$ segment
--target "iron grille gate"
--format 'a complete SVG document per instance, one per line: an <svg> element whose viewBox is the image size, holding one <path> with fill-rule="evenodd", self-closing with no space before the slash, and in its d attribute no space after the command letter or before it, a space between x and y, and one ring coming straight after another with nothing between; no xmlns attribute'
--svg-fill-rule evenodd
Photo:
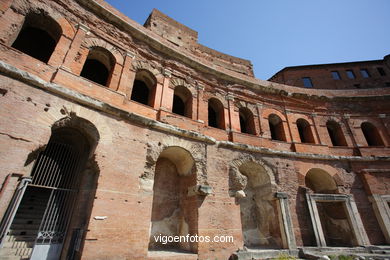
<svg viewBox="0 0 390 260"><path fill-rule="evenodd" d="M66 144L51 141L43 152L39 156L33 169L32 174L32 183L28 186L44 188L50 191L50 196L40 225L31 259L57 259L60 255L63 243L65 239L68 226L70 221L78 190L79 181L78 174L80 169L81 153L72 146Z"/></svg>

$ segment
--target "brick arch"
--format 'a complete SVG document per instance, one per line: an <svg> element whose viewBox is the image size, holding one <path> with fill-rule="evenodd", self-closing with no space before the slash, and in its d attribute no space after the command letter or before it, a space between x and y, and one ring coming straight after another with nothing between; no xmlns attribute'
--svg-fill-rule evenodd
<svg viewBox="0 0 390 260"><path fill-rule="evenodd" d="M79 117L74 113L70 113L69 115L54 122L51 128L52 132L56 130L57 129L65 127L73 128L78 130L85 136L89 143L91 147L91 152L89 156L90 157L91 157L100 139L100 135L99 132L94 124L85 118Z"/></svg>
<svg viewBox="0 0 390 260"><path fill-rule="evenodd" d="M123 64L124 59L122 54L119 49L107 42L99 38L95 37L89 37L84 40L83 45L89 49L95 47L100 47L104 49L105 49L112 54L115 59L115 62L119 64Z"/></svg>
<svg viewBox="0 0 390 260"><path fill-rule="evenodd" d="M268 119L268 118L271 114L275 114L276 115L284 122L286 121L286 117L283 113L276 109L271 108L267 108L262 111L262 118L264 118Z"/></svg>
<svg viewBox="0 0 390 260"><path fill-rule="evenodd" d="M244 190L247 184L247 177L240 172L239 168L246 163L251 162L256 164L262 167L269 178L272 188L276 193L277 187L275 176L270 166L268 166L265 162L261 160L257 160L254 156L250 155L243 155L238 158L233 160L230 164L229 171L229 195L234 197L237 191Z"/></svg>
<svg viewBox="0 0 390 260"><path fill-rule="evenodd" d="M367 123L369 123L376 127L379 133L383 132L382 131L382 127L383 127L381 123L375 118L371 118L367 119L362 119L356 120L358 128L359 126L360 128L362 124L366 122Z"/></svg>
<svg viewBox="0 0 390 260"><path fill-rule="evenodd" d="M254 117L257 117L258 116L257 113L256 105L254 104L249 103L241 100L237 100L235 103L237 108L239 109L241 108L245 108L249 109Z"/></svg>
<svg viewBox="0 0 390 260"><path fill-rule="evenodd" d="M197 95L196 87L192 84L189 83L185 80L181 78L173 77L172 78L170 82L172 87L173 88L177 88L175 87L181 86L186 87L191 93L193 97L196 97Z"/></svg>
<svg viewBox="0 0 390 260"><path fill-rule="evenodd" d="M206 102L212 98L217 99L223 106L226 110L228 108L228 104L226 99L224 95L224 94L216 92L214 93L208 92L204 92L204 97L203 97Z"/></svg>
<svg viewBox="0 0 390 260"><path fill-rule="evenodd" d="M325 124L330 121L333 121L337 123L341 126L344 124L342 119L340 118L338 118L334 116L330 116L326 119Z"/></svg>
<svg viewBox="0 0 390 260"><path fill-rule="evenodd" d="M336 183L337 186L344 186L344 181L342 175L339 170L328 165L308 165L308 166L304 168L300 171L298 171L298 177L299 185L304 186L305 186L305 178L308 172L312 169L317 168L322 170L326 172L333 178Z"/></svg>
<svg viewBox="0 0 390 260"><path fill-rule="evenodd" d="M132 66L134 70L134 71L143 70L149 71L149 72L155 76L157 80L160 78L164 77L163 76L161 72L158 68L156 68L149 63L145 61L141 60L135 60L132 62Z"/></svg>
<svg viewBox="0 0 390 260"><path fill-rule="evenodd" d="M28 3L23 2L23 4L16 1L12 4L13 8L17 10L21 14L25 16L26 16L30 13L40 14L49 17L59 24L58 25L62 28L62 35L68 38L73 38L76 32L76 30L74 26L72 26L70 22L54 9L47 5L40 3L36 2ZM26 4L28 5L26 8Z"/></svg>
<svg viewBox="0 0 390 260"><path fill-rule="evenodd" d="M207 184L207 176L206 157L205 148L202 144L188 142L188 141L179 139L175 137L171 137L160 141L161 142L151 142L147 144L146 161L144 168L144 172L140 176L140 183L141 189L146 191L150 191L154 188L152 184L154 180L155 169L156 163L163 151L169 148L176 147L174 148L182 149L192 156L194 163L197 184Z"/></svg>

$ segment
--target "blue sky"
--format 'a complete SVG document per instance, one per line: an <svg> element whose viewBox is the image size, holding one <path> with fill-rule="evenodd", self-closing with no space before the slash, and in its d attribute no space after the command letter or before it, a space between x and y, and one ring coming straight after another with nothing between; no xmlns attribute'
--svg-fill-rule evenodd
<svg viewBox="0 0 390 260"><path fill-rule="evenodd" d="M132 19L143 25L152 9L156 8L174 19L198 32L199 43L224 53L242 58L251 60L254 66L255 77L262 79L267 79L284 67L302 65L381 59L390 52L390 0L240 0L199 0L195 1L175 0L149 0L145 1L113 0L105 0L110 4Z"/></svg>

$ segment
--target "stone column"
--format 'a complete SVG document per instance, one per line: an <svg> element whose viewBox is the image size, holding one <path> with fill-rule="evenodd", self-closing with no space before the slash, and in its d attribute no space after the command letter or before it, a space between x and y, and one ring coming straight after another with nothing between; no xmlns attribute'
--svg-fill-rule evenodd
<svg viewBox="0 0 390 260"><path fill-rule="evenodd" d="M306 190L306 197L308 205L311 220L316 240L316 243L318 247L326 247L326 242L323 231L319 214L318 213L318 209L315 201L308 192L308 190Z"/></svg>
<svg viewBox="0 0 390 260"><path fill-rule="evenodd" d="M279 199L278 200L279 204L278 205L280 229L282 233L282 238L283 248L293 249L297 249L296 241L292 223L291 215L288 200L288 194L283 192L276 192L275 196Z"/></svg>
<svg viewBox="0 0 390 260"><path fill-rule="evenodd" d="M370 245L368 237L364 228L362 220L361 220L359 212L358 212L356 204L352 195L346 195L347 197L346 203L346 207L352 228L352 229L355 234L356 239L359 246L366 246Z"/></svg>
<svg viewBox="0 0 390 260"><path fill-rule="evenodd" d="M84 40L85 36L89 34L89 28L86 26L82 24L78 24L77 27L77 31L75 36L72 42L69 50L66 55L64 59L64 61L61 67L66 70L78 75L81 71L84 64L84 61L75 62L78 58L78 53L80 50L82 43Z"/></svg>
<svg viewBox="0 0 390 260"><path fill-rule="evenodd" d="M390 200L390 195L385 195L373 194L369 199L371 202L373 206L374 212L379 223L383 234L384 234L387 244L390 244L390 209L388 203Z"/></svg>
<svg viewBox="0 0 390 260"><path fill-rule="evenodd" d="M132 62L135 58L135 54L132 52L127 52L125 56L125 58L121 75L117 91L122 94L125 94L130 100L131 94L131 92L135 77L135 71L131 70L132 66Z"/></svg>

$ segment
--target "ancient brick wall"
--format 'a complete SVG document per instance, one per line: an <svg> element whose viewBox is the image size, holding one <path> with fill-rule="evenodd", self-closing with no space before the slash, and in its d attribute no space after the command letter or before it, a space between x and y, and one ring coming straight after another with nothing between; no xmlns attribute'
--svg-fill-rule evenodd
<svg viewBox="0 0 390 260"><path fill-rule="evenodd" d="M234 69L216 60L228 57L209 50L210 59L185 49L192 48L188 37L195 37L196 33L157 11L155 19L166 24L162 33L153 30L153 14L144 28L101 1L24 1L18 0L1 3L0 30L0 151L1 181L0 212L4 215L20 176L30 177L38 156L45 148L54 130L63 127L77 129L91 141L92 151L83 170L76 206L69 224L69 231L82 230L79 249L75 251L76 257L86 259L225 259L248 244L266 249L317 246L306 195L318 192L308 184L307 174L314 171L321 185L336 185L330 194L352 196L368 240L361 245L378 245L387 243L369 198L374 194L389 195L387 173L390 165L389 102L390 89L344 90L304 89L252 78L250 63L237 58L232 60ZM48 61L44 63L12 45L26 27L25 18L31 13L61 27L61 34ZM233 236L234 241L173 244L169 246L182 252L161 252L161 247L150 244L152 229L167 235ZM107 70L106 84L99 84L93 76L81 76L92 59ZM186 48L182 48L171 41L170 24L183 29ZM346 141L341 145L334 144L328 124L333 121ZM62 259L73 250L72 236L68 231L64 244ZM287 194L289 213L282 209L279 193ZM286 218L292 223L289 227L296 243L287 239ZM276 115L279 119L277 130L271 126ZM273 136L272 131L283 131L283 138ZM255 234L255 239L247 239L250 234Z"/></svg>

